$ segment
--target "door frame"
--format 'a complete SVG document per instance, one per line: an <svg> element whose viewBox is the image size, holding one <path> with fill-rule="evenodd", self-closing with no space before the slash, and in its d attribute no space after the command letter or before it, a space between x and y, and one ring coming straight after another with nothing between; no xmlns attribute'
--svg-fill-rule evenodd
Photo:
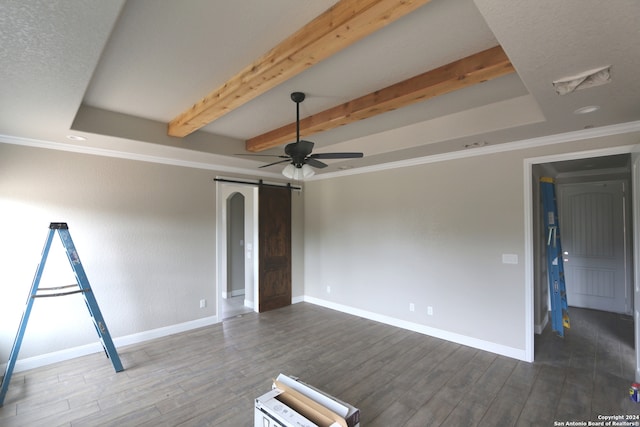
<svg viewBox="0 0 640 427"><path fill-rule="evenodd" d="M640 225L640 195L640 152L632 152L631 163L632 170L631 175L630 192L632 195L631 201L632 209L631 217L634 225L633 230L633 276L634 284L633 288L634 292L632 296L634 302L633 306L634 318L635 347L636 351L636 364L635 381L640 382Z"/></svg>
<svg viewBox="0 0 640 427"><path fill-rule="evenodd" d="M524 208L525 242L524 253L525 289L525 361L534 362L534 337L535 333L534 308L535 301L534 294L534 241L535 237L533 233L533 165L569 160L574 160L620 154L632 154L632 180L629 193L633 207L632 214L636 225L640 219L640 159L640 155L633 152L639 149L637 145L623 146L530 158L525 158L523 162L524 194ZM634 306L634 311L636 350L636 381L640 381L640 310L640 231L637 226L633 231L633 240L634 250L632 263L635 267L633 272Z"/></svg>
<svg viewBox="0 0 640 427"><path fill-rule="evenodd" d="M243 195L245 199L244 217L245 237L244 253L245 257L245 300L249 295L253 295L252 308L257 313L259 305L258 258L258 187L254 186L216 181L216 188L216 272L216 315L218 322L222 321L222 311L223 305L222 294L227 282L227 199L236 192Z"/></svg>

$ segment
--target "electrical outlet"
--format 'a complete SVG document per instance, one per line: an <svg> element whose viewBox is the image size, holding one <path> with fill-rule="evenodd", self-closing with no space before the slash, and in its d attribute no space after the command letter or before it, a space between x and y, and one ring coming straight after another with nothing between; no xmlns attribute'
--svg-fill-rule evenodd
<svg viewBox="0 0 640 427"><path fill-rule="evenodd" d="M414 303L410 303L409 306L409 310L410 312L414 312L415 311L415 307Z"/></svg>
<svg viewBox="0 0 640 427"><path fill-rule="evenodd" d="M329 286L326 287L326 291L329 295L331 292L331 287Z"/></svg>
<svg viewBox="0 0 640 427"><path fill-rule="evenodd" d="M206 299L201 299L200 302L200 308L205 308L206 306Z"/></svg>
<svg viewBox="0 0 640 427"><path fill-rule="evenodd" d="M428 306L427 309L427 315L432 316L433 316L433 308L432 306Z"/></svg>

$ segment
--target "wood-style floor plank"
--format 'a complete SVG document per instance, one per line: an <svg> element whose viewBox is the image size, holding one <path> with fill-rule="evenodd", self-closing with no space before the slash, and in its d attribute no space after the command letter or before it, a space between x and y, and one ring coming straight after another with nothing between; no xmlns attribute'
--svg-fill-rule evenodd
<svg viewBox="0 0 640 427"><path fill-rule="evenodd" d="M388 426L530 426L553 425L555 421L590 421L602 414L640 414L640 406L627 397L634 370L633 324L624 316L572 309L572 328L562 339L547 331L536 338L536 362L531 364L305 303L262 314L249 313L229 319L222 323L118 349L125 371L116 374L104 354L95 354L15 374L0 413L0 426L149 426L253 426L253 400L270 389L272 379L281 372L293 375L361 409L363 427Z"/></svg>

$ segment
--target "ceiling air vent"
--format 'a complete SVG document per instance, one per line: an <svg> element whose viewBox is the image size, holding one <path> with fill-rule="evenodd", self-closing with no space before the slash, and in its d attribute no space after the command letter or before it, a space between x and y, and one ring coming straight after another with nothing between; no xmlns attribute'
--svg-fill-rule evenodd
<svg viewBox="0 0 640 427"><path fill-rule="evenodd" d="M553 82L554 90L560 95L565 95L574 92L574 91L602 85L611 82L611 77L610 70L611 66L607 66L605 67L585 72L575 76L560 79Z"/></svg>

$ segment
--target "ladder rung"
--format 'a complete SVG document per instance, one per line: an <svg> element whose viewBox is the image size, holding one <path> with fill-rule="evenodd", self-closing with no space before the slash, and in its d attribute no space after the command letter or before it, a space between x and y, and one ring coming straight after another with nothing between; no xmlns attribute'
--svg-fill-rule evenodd
<svg viewBox="0 0 640 427"><path fill-rule="evenodd" d="M67 289L65 288L77 287L80 285L76 284L70 284L72 285L67 285L55 287L41 288L38 289L42 291L54 290Z"/></svg>
<svg viewBox="0 0 640 427"><path fill-rule="evenodd" d="M56 297L60 296L64 296L73 294L82 293L90 291L90 289L81 289L73 291L59 293L55 293L38 295L32 295L32 298Z"/></svg>

